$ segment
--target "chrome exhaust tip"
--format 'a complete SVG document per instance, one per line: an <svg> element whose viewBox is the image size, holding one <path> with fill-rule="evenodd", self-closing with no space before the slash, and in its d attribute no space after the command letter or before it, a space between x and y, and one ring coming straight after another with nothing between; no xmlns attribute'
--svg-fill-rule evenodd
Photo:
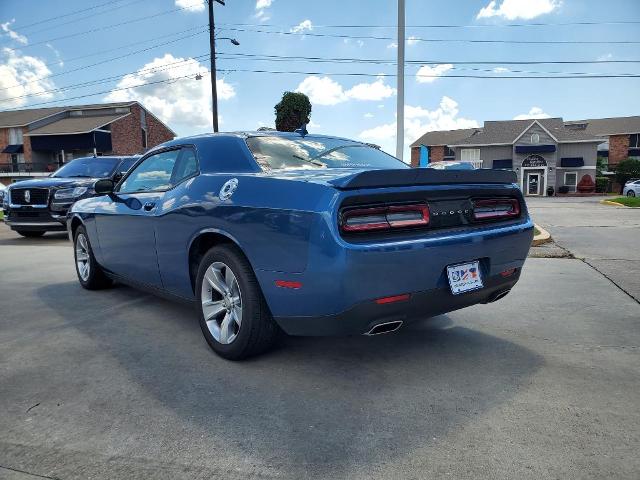
<svg viewBox="0 0 640 480"><path fill-rule="evenodd" d="M403 321L392 321L378 324L373 326L369 331L364 334L368 336L371 336L389 333L396 331L403 325Z"/></svg>
<svg viewBox="0 0 640 480"><path fill-rule="evenodd" d="M492 297L490 299L487 303L492 303L497 301L503 298L510 293L510 288L509 290L505 290L497 293Z"/></svg>

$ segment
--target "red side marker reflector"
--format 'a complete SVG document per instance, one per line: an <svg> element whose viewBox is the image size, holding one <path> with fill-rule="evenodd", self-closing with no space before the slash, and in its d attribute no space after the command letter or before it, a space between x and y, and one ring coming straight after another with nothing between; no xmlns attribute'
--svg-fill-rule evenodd
<svg viewBox="0 0 640 480"><path fill-rule="evenodd" d="M276 286L286 288L294 289L298 289L302 287L302 283L297 281L276 280L275 282Z"/></svg>
<svg viewBox="0 0 640 480"><path fill-rule="evenodd" d="M378 304L384 304L391 303L408 300L410 298L410 294L403 294L399 295L386 297L384 297L374 300Z"/></svg>
<svg viewBox="0 0 640 480"><path fill-rule="evenodd" d="M512 268L501 272L501 276L506 277L508 277L512 275L516 272L516 268Z"/></svg>

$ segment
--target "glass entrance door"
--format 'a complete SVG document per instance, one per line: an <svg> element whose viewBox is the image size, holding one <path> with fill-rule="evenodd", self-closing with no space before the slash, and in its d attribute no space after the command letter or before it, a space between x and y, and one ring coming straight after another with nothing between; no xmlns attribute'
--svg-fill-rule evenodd
<svg viewBox="0 0 640 480"><path fill-rule="evenodd" d="M540 173L528 173L527 180L527 195L540 195Z"/></svg>

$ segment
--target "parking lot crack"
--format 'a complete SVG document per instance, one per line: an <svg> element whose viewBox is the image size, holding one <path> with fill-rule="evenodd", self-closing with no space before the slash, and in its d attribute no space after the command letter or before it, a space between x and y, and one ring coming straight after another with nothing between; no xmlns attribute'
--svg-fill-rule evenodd
<svg viewBox="0 0 640 480"><path fill-rule="evenodd" d="M632 294L611 278L611 277L604 273L586 259L582 258L578 260L580 260L587 265L604 277L608 280L620 290L628 296L634 301L640 305L640 300L638 299Z"/></svg>
<svg viewBox="0 0 640 480"><path fill-rule="evenodd" d="M23 474L32 476L37 478L41 478L53 480L62 480L58 477L55 477L38 474L19 469L2 465L0 465L0 469L3 469Z"/></svg>

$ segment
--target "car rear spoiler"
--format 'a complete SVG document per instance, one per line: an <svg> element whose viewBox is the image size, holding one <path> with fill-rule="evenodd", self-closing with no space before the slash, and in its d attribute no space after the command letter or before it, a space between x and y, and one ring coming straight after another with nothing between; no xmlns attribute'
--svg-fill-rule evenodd
<svg viewBox="0 0 640 480"><path fill-rule="evenodd" d="M339 189L351 189L385 187L421 185L466 184L516 184L517 178L515 171L486 169L470 170L439 170L427 168L412 168L410 169L386 169L366 171L330 180L330 184Z"/></svg>

